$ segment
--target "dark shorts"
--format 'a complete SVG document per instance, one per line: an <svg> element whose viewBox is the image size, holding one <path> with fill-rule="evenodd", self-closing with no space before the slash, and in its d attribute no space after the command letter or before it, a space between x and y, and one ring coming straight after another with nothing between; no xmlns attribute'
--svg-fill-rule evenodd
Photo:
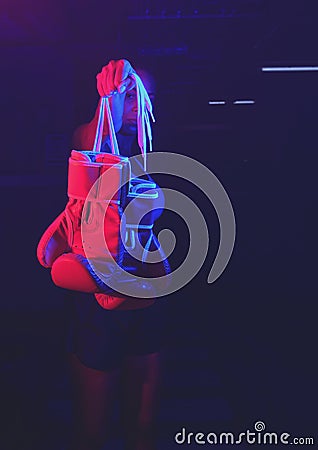
<svg viewBox="0 0 318 450"><path fill-rule="evenodd" d="M131 355L144 355L153 353L160 350L164 342L165 324L167 317L167 300L159 299L152 305L146 308L126 311L106 310L100 306L93 295L69 291L66 295L67 308L69 308L69 320L70 324L67 339L67 350L75 354L85 366L99 370L109 370L120 366L124 357Z"/></svg>

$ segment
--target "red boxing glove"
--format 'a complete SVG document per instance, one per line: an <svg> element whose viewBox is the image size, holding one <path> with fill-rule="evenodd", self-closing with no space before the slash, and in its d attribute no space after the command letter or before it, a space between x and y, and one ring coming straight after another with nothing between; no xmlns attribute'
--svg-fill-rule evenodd
<svg viewBox="0 0 318 450"><path fill-rule="evenodd" d="M123 207L127 202L126 184L114 195L117 187L130 179L130 166L126 158L106 153L80 152L73 150L69 161L68 192L69 200L64 210L44 233L37 247L37 256L40 263L47 268L51 268L52 279L57 286L67 289L95 294L96 299L101 306L106 309L133 309L149 306L154 302L153 298L138 299L124 296L109 288L95 272L86 256L81 226L83 219L88 227L90 235L94 237L93 258L102 263L102 271L110 280L113 276L114 264L113 258L122 267L133 273L137 272L139 276L162 276L170 271L166 261L155 264L150 264L150 273L148 264L139 263L131 265L131 258L125 256L124 245L120 236L120 228L123 215ZM152 298L156 296L150 283L144 279L136 282L138 288L146 289ZM93 185L94 207L84 210L85 200ZM141 231L139 238L146 243L151 237L152 232L147 225ZM148 215L147 223L155 220L159 212ZM100 176L112 167L117 169L111 171L111 175ZM105 211L104 200L111 199ZM125 283L125 279L120 279L119 283ZM130 215L129 218L134 222L134 217ZM103 240L107 242L107 247L103 244ZM140 186L145 186L144 179ZM137 231L137 224L132 227ZM105 230L100 235L99 229ZM99 180L97 187L95 180ZM151 240L154 246L155 241Z"/></svg>
<svg viewBox="0 0 318 450"><path fill-rule="evenodd" d="M85 256L83 245L81 229L81 222L85 199L93 184L108 167L118 164L119 170L112 173L112 177L100 177L107 182L100 185L96 196L101 199L108 198L110 192L114 192L113 187L121 182L122 172L128 180L130 175L127 165L120 156L102 153L97 155L93 163L87 154L73 150L69 159L68 192L69 200L64 210L47 229L40 240L37 249L37 257L41 265L47 268L51 268L52 279L56 285L67 289L90 293L100 293L97 300L106 309L118 308L126 299L113 293L103 282L94 272ZM116 198L113 197L114 202L109 203L106 213L97 198L95 209L96 216L86 218L92 225L92 232L99 227L98 219L104 220L104 238L107 243L108 249L102 246L100 253L95 256L110 264L111 262L110 253L115 260L119 259L121 243L120 238L120 224L122 213L118 200L123 191L116 193Z"/></svg>

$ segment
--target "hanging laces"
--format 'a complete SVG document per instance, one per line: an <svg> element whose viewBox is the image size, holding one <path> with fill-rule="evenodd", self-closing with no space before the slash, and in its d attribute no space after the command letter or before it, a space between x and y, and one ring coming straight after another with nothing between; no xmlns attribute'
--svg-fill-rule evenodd
<svg viewBox="0 0 318 450"><path fill-rule="evenodd" d="M140 77L135 73L131 73L129 76L134 80L136 85L137 107L137 120L138 140L138 144L141 150L144 164L144 170L146 171L147 139L148 137L149 147L149 151L152 151L152 133L149 115L154 123L155 119L153 114L151 101ZM102 143L103 126L105 114L105 107L109 128L109 132L112 154L120 155L120 153L115 131L110 107L109 102L109 96L101 97L99 115L93 149L93 152L100 152ZM116 91L113 95L117 95Z"/></svg>

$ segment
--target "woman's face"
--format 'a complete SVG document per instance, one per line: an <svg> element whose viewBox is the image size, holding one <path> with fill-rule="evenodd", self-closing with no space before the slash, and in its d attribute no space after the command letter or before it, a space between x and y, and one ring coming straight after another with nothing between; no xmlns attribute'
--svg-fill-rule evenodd
<svg viewBox="0 0 318 450"><path fill-rule="evenodd" d="M123 121L120 133L126 135L136 135L137 131L137 115L138 109L137 100L137 96L136 87L126 93L124 105L123 117ZM155 95L155 84L152 76L143 70L135 70L140 77L149 96L151 101L153 102Z"/></svg>

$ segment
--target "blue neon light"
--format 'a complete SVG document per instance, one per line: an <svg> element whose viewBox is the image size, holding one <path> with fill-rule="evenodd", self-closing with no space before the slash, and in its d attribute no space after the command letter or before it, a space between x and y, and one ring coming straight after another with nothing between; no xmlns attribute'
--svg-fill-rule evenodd
<svg viewBox="0 0 318 450"><path fill-rule="evenodd" d="M318 66L298 66L300 67L294 66L287 66L283 67L262 67L262 71L265 72L301 72L318 71Z"/></svg>
<svg viewBox="0 0 318 450"><path fill-rule="evenodd" d="M234 101L233 104L236 105L246 105L253 104L256 102L253 100L236 100L238 101Z"/></svg>
<svg viewBox="0 0 318 450"><path fill-rule="evenodd" d="M227 103L224 101L209 101L209 104L212 105L223 105Z"/></svg>

